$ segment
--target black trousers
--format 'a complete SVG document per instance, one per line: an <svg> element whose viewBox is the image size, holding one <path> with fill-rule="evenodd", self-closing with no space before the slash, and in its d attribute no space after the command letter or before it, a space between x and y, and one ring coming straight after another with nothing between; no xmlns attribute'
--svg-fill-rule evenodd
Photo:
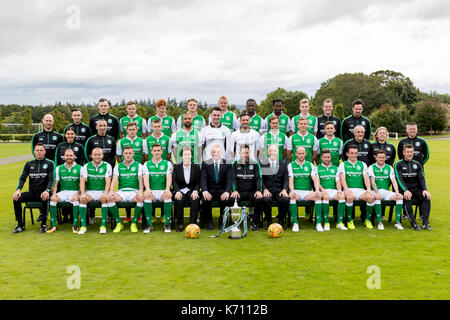
<svg viewBox="0 0 450 320"><path fill-rule="evenodd" d="M272 201L277 201L278 203L278 216L279 220L283 223L285 223L286 219L286 215L289 209L289 201L290 201L289 197L279 196L281 191L273 190L269 190L270 193L271 191L272 196L270 197L264 197L263 204L265 219L269 224L272 223Z"/></svg>
<svg viewBox="0 0 450 320"><path fill-rule="evenodd" d="M22 218L22 203L27 202L41 202L42 204L41 213L43 217L43 218L41 222L41 226L47 225L46 224L46 223L48 215L49 204L49 200L43 202L40 196L42 192L33 192L27 191L29 192L23 192L18 200L13 200L13 204L15 213L16 221L17 221L19 226L24 227L23 225Z"/></svg>
<svg viewBox="0 0 450 320"><path fill-rule="evenodd" d="M411 189L413 190L409 190L412 194L412 199L408 200L403 199L403 209L411 224L412 225L416 223L412 206L412 202L411 200L415 199L419 202L419 207L420 215L422 216L423 224L428 224L431 208L431 204L430 200L426 199L422 194L423 190L415 189ZM404 194L404 192L401 193Z"/></svg>
<svg viewBox="0 0 450 320"><path fill-rule="evenodd" d="M258 225L262 211L263 203L263 198L257 199L254 197L255 191L248 191L250 192L244 191L238 191L240 196L240 198L238 198L238 205L242 207L241 203L244 201L252 201L254 204L254 216L250 218L250 223L254 223ZM234 198L232 198L233 204L234 202Z"/></svg>
<svg viewBox="0 0 450 320"><path fill-rule="evenodd" d="M211 197L212 195L212 199L213 200L209 201L203 198L202 201L202 207L201 214L200 218L201 224L208 224L213 222L212 211L212 201L217 201L220 203L220 207L219 228L220 228L225 207L228 207L233 206L234 200L235 199L230 198L226 201L222 201L220 198L223 193L224 192L216 192L210 191Z"/></svg>
<svg viewBox="0 0 450 320"><path fill-rule="evenodd" d="M183 195L181 200L176 200L174 196L173 197L175 216L176 224L179 225L183 225L184 217L184 204L187 200L191 202L190 211L190 216L189 223L197 223L198 213L200 205L200 191L199 194L199 198L195 200L192 200L191 197L192 191L190 191L185 194L179 192Z"/></svg>

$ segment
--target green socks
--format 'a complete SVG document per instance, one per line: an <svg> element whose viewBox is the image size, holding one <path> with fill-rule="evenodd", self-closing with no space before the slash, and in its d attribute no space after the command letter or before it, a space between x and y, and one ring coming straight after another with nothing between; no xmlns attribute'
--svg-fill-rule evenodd
<svg viewBox="0 0 450 320"><path fill-rule="evenodd" d="M51 223L51 227L56 227L57 206L57 202L50 202L50 213Z"/></svg>
<svg viewBox="0 0 450 320"><path fill-rule="evenodd" d="M345 200L342 200L338 202L337 213L338 220L338 224L343 222L345 210L346 205L345 204Z"/></svg>
<svg viewBox="0 0 450 320"><path fill-rule="evenodd" d="M291 203L289 207L290 212L293 222L293 223L298 224L298 208L296 204L297 203Z"/></svg>
<svg viewBox="0 0 450 320"><path fill-rule="evenodd" d="M132 220L132 224L136 224L137 223L142 211L143 207L143 203L137 203L135 208L134 211L134 216Z"/></svg>
<svg viewBox="0 0 450 320"><path fill-rule="evenodd" d="M172 203L171 201L169 202L164 202L163 210L164 212L165 221L164 226L166 226L170 224L171 213L172 207Z"/></svg>
<svg viewBox="0 0 450 320"><path fill-rule="evenodd" d="M144 203L144 212L148 226L152 226L152 214L153 210L152 203L150 200L145 200Z"/></svg>
<svg viewBox="0 0 450 320"><path fill-rule="evenodd" d="M401 218L403 206L403 200L398 200L396 201L395 212L395 223L401 223Z"/></svg>
<svg viewBox="0 0 450 320"><path fill-rule="evenodd" d="M315 200L315 204L314 208L316 215L316 224L320 224L322 219L322 201L320 200L316 201Z"/></svg>

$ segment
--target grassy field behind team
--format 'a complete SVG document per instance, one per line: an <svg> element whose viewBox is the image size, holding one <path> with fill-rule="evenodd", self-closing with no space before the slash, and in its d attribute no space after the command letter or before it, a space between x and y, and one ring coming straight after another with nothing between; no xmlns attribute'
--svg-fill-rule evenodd
<svg viewBox="0 0 450 320"><path fill-rule="evenodd" d="M31 152L31 147L30 143L1 143L0 146L0 159L3 158L12 157L21 155L30 154Z"/></svg>
<svg viewBox="0 0 450 320"><path fill-rule="evenodd" d="M448 166L449 140L429 141L431 156L426 166L428 185L432 195L431 232L413 232L404 220L405 231L393 229L393 222L385 223L385 231L369 230L357 219L356 231L336 231L334 221L330 232L317 233L310 222L301 219L299 234L287 230L281 239L269 239L265 231L251 232L242 240L229 240L225 234L219 238L209 238L219 230L207 231L203 229L199 239L188 239L181 233L163 233L160 222L155 223L156 230L150 234L131 234L128 227L118 235L109 230L106 235L98 234L98 219L95 226L89 226L87 235L72 235L69 224L59 225L59 231L53 235L39 234L39 223L32 226L28 215L26 232L15 235L11 234L15 224L11 198L24 162L0 166L0 174L3 182L0 186L0 282L1 288L0 299L292 299L296 300L311 299L449 299L449 277L450 173ZM68 277L67 268L72 265L80 266L81 273L81 290L69 290L66 285ZM369 290L367 286L367 267L377 265L381 273L381 289Z"/></svg>

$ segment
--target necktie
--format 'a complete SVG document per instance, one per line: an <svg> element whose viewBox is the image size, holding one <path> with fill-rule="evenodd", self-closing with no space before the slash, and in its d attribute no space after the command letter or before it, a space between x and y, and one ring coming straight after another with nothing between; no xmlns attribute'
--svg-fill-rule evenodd
<svg viewBox="0 0 450 320"><path fill-rule="evenodd" d="M215 180L217 184L219 181L219 173L218 164L219 163L215 162L214 168Z"/></svg>
<svg viewBox="0 0 450 320"><path fill-rule="evenodd" d="M272 173L274 174L275 172L275 162L271 162Z"/></svg>

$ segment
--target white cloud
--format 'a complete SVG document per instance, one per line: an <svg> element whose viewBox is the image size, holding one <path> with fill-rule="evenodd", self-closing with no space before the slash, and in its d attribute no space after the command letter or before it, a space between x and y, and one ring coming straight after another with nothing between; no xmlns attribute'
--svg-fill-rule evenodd
<svg viewBox="0 0 450 320"><path fill-rule="evenodd" d="M154 97L195 97L215 104L219 95L226 94L231 103L242 104L249 96L261 100L270 91L280 86L292 90L302 90L312 96L323 82L341 72L371 72L384 69L399 71L408 76L423 90L437 90L450 93L448 53L450 41L450 10L444 1L431 1L424 3L415 0L395 1L353 1L338 2L326 0L306 1L248 1L244 2L166 1L153 0L111 3L110 1L42 1L24 2L4 1L0 13L0 39L2 46L0 53L0 103L51 103L57 100L93 102L103 95L116 102L122 99ZM67 29L67 7L77 4L81 10L80 30Z"/></svg>

